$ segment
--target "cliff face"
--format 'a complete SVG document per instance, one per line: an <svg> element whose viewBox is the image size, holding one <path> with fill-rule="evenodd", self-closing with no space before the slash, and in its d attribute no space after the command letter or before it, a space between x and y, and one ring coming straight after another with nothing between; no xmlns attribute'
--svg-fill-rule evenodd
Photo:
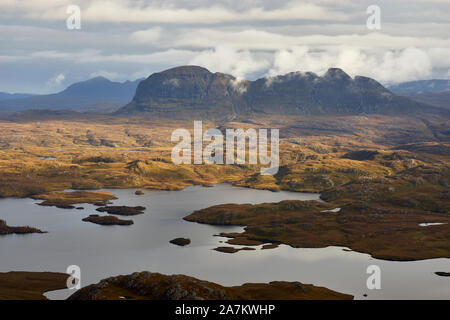
<svg viewBox="0 0 450 320"><path fill-rule="evenodd" d="M136 115L144 112L160 116L171 118L190 118L191 116L222 117L231 114L236 114L248 111L241 95L235 77L220 73L212 73L202 67L184 66L153 74L148 78L140 83L137 89L133 101L118 112L120 114Z"/></svg>
<svg viewBox="0 0 450 320"><path fill-rule="evenodd" d="M406 99L392 93L375 80L359 76L352 78L340 69L331 68L322 77L310 72L305 73L295 72L280 76L259 79L255 81L244 81L238 80L232 76L220 73L211 73L207 69L195 66L184 66L153 74L145 80L140 83L132 102L117 112L121 115L140 115L144 113L150 115L171 118L218 118L243 114L277 114L281 115L300 114L383 114L387 115L404 114L434 113L441 114L444 110Z"/></svg>

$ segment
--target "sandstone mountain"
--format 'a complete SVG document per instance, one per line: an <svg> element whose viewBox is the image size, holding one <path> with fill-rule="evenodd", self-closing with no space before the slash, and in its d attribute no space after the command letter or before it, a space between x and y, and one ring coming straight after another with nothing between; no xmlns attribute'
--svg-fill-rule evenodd
<svg viewBox="0 0 450 320"><path fill-rule="evenodd" d="M195 66L183 66L153 74L139 84L132 101L115 114L127 116L131 115L148 116L170 118L210 118L231 117L240 115L263 114L289 115L324 114L330 115L343 114L360 114L409 115L430 113L437 114L446 114L448 111L411 100L394 94L373 79L359 76L352 78L340 69L331 68L322 77L310 72L294 72L281 76L262 78L255 81L239 80L229 74L213 73L204 68Z"/></svg>

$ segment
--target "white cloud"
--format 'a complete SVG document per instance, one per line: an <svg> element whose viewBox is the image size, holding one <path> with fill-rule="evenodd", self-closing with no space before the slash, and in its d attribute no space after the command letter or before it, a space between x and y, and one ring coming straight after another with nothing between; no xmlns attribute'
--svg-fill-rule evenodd
<svg viewBox="0 0 450 320"><path fill-rule="evenodd" d="M48 80L47 80L46 84L47 88L51 89L58 88L60 87L66 78L64 73L60 73L58 74L57 74Z"/></svg>
<svg viewBox="0 0 450 320"><path fill-rule="evenodd" d="M244 79L247 75L257 71L263 70L269 67L269 62L256 56L248 51L242 50L238 50L228 47L220 47L220 46L212 50L203 51L190 60L189 64L198 65L205 67L212 71L227 73L231 74L239 79Z"/></svg>
<svg viewBox="0 0 450 320"><path fill-rule="evenodd" d="M417 48L411 47L401 50L377 50L369 52L361 49L349 47L342 47L319 52L310 49L309 47L303 46L277 52L274 57L273 66L268 73L271 76L282 74L294 71L311 71L320 74L324 73L328 68L333 67L341 68L352 76L361 75L375 78L377 80L386 83L390 83L420 79L430 77L432 70L432 66L430 58L426 51Z"/></svg>
<svg viewBox="0 0 450 320"><path fill-rule="evenodd" d="M61 70L70 70L70 76L59 84L98 75L121 81L149 76L153 72L184 64L197 64L214 71L229 73L241 79L263 75L274 75L297 71L311 71L321 74L331 67L340 67L350 74L370 76L384 83L435 77L449 77L450 63L450 17L447 13L450 9L450 0L377 1L382 10L382 30L374 33L365 28L366 9L371 0L213 0L47 0L33 1L25 0L0 0L0 44L0 64L4 78L0 77L0 90L21 91L26 86L34 91L42 91L45 83L55 85ZM70 31L66 29L66 8L70 3L81 6L82 31ZM16 72L25 68L27 73Z"/></svg>
<svg viewBox="0 0 450 320"><path fill-rule="evenodd" d="M204 5L193 8L177 6L173 3L154 1L149 4L134 1L102 0L84 1L82 8L82 17L88 21L99 22L164 23L178 24L182 23L205 24L241 21L275 21L298 20L325 20L344 21L349 19L348 15L341 11L331 9L324 5L318 5L313 1L306 0L289 2L277 8L267 9L262 6L255 7L240 11L233 9L233 0L227 7L226 4ZM59 1L49 1L48 6L40 10L36 10L27 13L27 17L38 19L62 19L62 7Z"/></svg>
<svg viewBox="0 0 450 320"><path fill-rule="evenodd" d="M96 71L90 74L90 77L93 78L98 77L102 77L106 78L110 80L116 80L120 78L121 78L120 74L116 72L113 72L102 70L98 71Z"/></svg>
<svg viewBox="0 0 450 320"><path fill-rule="evenodd" d="M144 64L171 63L175 65L180 64L185 64L197 54L197 52L189 50L179 50L173 49L147 54L105 54L100 51L101 50L88 49L77 52L45 51L34 52L30 56L33 58L70 61L77 63L131 63Z"/></svg>
<svg viewBox="0 0 450 320"><path fill-rule="evenodd" d="M157 43L158 40L160 40L163 28L159 27L155 27L145 30L143 30L134 32L130 35L130 39L134 42L136 43L149 44L153 44Z"/></svg>
<svg viewBox="0 0 450 320"><path fill-rule="evenodd" d="M450 47L450 39L435 38L429 37L417 37L395 36L378 32L374 32L363 34L351 34L333 35L315 34L299 36L295 36L252 29L234 32L209 29L187 29L180 33L171 45L182 46L187 46L201 48L209 48L219 46L228 46L240 49L267 50L274 50L296 46L308 45L309 46L337 46L348 45L357 46L363 48L387 48L392 49L403 48L413 46L427 47L446 46Z"/></svg>

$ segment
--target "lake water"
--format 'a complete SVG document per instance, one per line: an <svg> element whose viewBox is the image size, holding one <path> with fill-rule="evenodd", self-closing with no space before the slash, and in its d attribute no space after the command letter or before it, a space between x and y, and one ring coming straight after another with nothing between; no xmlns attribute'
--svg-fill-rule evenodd
<svg viewBox="0 0 450 320"><path fill-rule="evenodd" d="M196 186L179 191L144 191L144 195L138 196L134 194L135 190L105 190L116 195L120 199L113 201L114 205L141 205L147 208L145 214L131 217L136 224L129 226L103 226L80 221L86 216L97 213L93 205L82 205L86 210L67 210L36 205L37 201L30 199L0 199L0 219L6 220L9 225L29 225L50 232L46 234L0 236L0 272L15 271L43 271L66 272L68 265L78 265L81 269L81 286L97 282L106 277L146 270L168 274L184 274L226 285L240 285L246 282L266 282L280 280L310 283L353 295L358 299L450 299L450 279L434 275L436 271L450 271L450 259L436 259L412 262L392 262L373 259L368 255L355 252L348 252L337 246L317 249L296 249L284 245L272 250L241 251L234 254L219 253L213 250L227 239L213 236L221 232L241 232L243 227L224 227L204 225L185 221L181 219L195 210L223 203L252 203L275 202L289 199L296 200L319 200L319 194L312 194L255 190L224 185L218 185L209 188ZM369 265L378 265L381 269L381 290L368 290L366 286L367 277L366 270ZM192 239L190 246L182 247L171 245L169 241L179 236ZM64 299L74 291L60 290L45 294L49 299Z"/></svg>

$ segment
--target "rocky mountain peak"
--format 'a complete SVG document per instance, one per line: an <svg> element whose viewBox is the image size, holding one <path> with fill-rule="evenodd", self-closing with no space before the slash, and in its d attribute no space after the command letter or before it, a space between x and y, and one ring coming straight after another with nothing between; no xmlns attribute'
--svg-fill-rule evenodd
<svg viewBox="0 0 450 320"><path fill-rule="evenodd" d="M183 66L153 74L145 80L140 83L132 102L120 110L119 114L125 115L146 113L155 117L190 118L219 118L232 116L240 114L276 114L280 115L303 114L411 114L418 113L422 110L433 111L432 107L414 102L401 97L396 96L376 81L370 78L358 76L353 79L340 68L330 68L322 77L310 72L292 72L285 75L263 78L253 81L239 81L230 75L219 73L212 73L205 68L194 66ZM435 109L438 113L442 111Z"/></svg>

